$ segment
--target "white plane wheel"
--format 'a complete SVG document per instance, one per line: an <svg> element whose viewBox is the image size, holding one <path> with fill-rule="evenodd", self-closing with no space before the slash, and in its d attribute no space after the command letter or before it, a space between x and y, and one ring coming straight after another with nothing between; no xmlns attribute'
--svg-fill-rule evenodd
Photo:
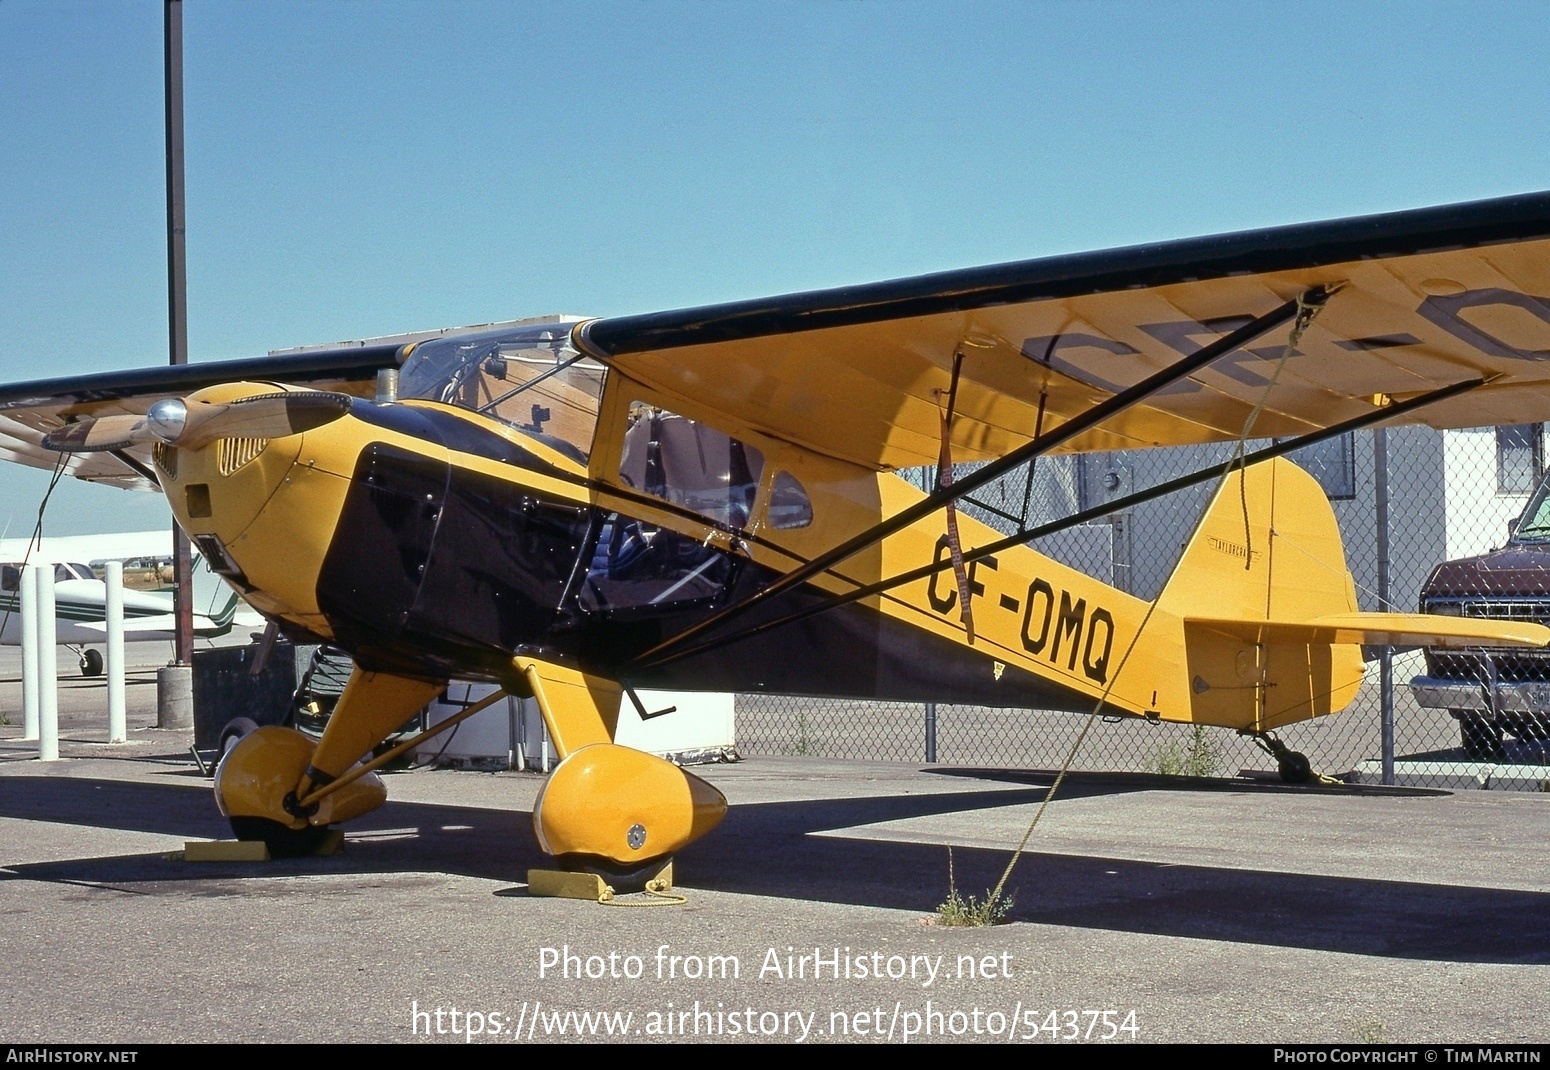
<svg viewBox="0 0 1550 1070"><path fill-rule="evenodd" d="M101 652L92 648L87 648L81 652L79 660L79 667L82 677L91 677L100 676L104 669L104 658Z"/></svg>

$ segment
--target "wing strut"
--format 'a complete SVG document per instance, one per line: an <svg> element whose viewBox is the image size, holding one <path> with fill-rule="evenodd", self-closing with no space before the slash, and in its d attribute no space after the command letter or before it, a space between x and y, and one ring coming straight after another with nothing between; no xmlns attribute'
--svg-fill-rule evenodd
<svg viewBox="0 0 1550 1070"><path fill-rule="evenodd" d="M636 657L636 666L654 665L665 655L686 645L693 638L806 581L954 501L1145 400L1223 356L1255 340L1294 317L1304 308L1322 306L1330 294L1324 287L1315 287L1117 394L993 462L978 469L948 487L941 487L920 501L779 578L747 598L724 608Z"/></svg>
<svg viewBox="0 0 1550 1070"><path fill-rule="evenodd" d="M960 615L970 646L974 644L975 632L970 585L963 559L957 519L956 502L950 498L944 503L948 543L959 595ZM955 355L946 409L941 418L941 442L935 487L939 491L951 486L953 479L950 439L960 373L965 353L960 349Z"/></svg>
<svg viewBox="0 0 1550 1070"><path fill-rule="evenodd" d="M1309 434L1303 435L1157 485L970 550L962 556L966 564L1089 521L1219 477L1234 468L1244 468L1332 438L1379 423L1472 390L1486 383L1485 379L1473 379L1441 388ZM952 566L950 560L925 565L763 623L708 640L694 647L675 650L651 661L653 667L713 650L928 577Z"/></svg>
<svg viewBox="0 0 1550 1070"><path fill-rule="evenodd" d="M145 465L121 448L109 452L113 456L127 467L159 488L160 484L155 474Z"/></svg>

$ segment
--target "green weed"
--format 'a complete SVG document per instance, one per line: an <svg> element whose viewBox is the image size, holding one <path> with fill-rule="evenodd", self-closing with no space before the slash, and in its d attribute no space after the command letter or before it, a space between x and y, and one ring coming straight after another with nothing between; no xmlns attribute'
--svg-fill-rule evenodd
<svg viewBox="0 0 1550 1070"><path fill-rule="evenodd" d="M1143 767L1148 771L1166 775L1209 777L1217 775L1221 764L1221 747L1203 725L1193 725L1186 746L1175 737L1163 743Z"/></svg>
<svg viewBox="0 0 1550 1070"><path fill-rule="evenodd" d="M782 748L782 753L787 756L801 756L813 754L816 750L816 741L811 734L811 728L806 709L801 709L798 714L796 737L790 744Z"/></svg>
<svg viewBox="0 0 1550 1070"><path fill-rule="evenodd" d="M1375 1020L1359 1020L1353 1022L1349 1033L1350 1041L1361 1044L1384 1044L1388 1042L1383 1023Z"/></svg>
<svg viewBox="0 0 1550 1070"><path fill-rule="evenodd" d="M973 927L994 925L1003 922L1013 905L1012 895L1004 895L995 900L988 891L983 899L972 895L965 897L956 888L951 847L948 851L949 873L949 896L937 909L937 925L956 927Z"/></svg>

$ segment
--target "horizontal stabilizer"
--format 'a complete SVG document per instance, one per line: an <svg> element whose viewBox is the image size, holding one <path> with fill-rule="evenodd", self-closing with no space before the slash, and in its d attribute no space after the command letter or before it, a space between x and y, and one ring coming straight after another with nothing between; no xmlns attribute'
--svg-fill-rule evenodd
<svg viewBox="0 0 1550 1070"><path fill-rule="evenodd" d="M1318 616L1304 621L1188 617L1185 624L1200 626L1254 643L1351 644L1456 648L1494 646L1542 648L1550 644L1550 628L1530 622L1415 614L1358 612Z"/></svg>

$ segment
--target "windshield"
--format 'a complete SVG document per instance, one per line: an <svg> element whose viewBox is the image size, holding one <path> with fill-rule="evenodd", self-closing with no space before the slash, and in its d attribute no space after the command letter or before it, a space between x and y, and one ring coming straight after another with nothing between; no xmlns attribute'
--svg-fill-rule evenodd
<svg viewBox="0 0 1550 1070"><path fill-rule="evenodd" d="M1520 522L1513 536L1514 540L1529 542L1550 541L1550 477L1540 481L1521 516Z"/></svg>
<svg viewBox="0 0 1550 1070"><path fill-rule="evenodd" d="M605 368L574 350L569 343L572 321L533 324L493 331L434 339L418 343L400 371L399 397L438 401L470 409L492 417L585 463L589 455L596 424Z"/></svg>

